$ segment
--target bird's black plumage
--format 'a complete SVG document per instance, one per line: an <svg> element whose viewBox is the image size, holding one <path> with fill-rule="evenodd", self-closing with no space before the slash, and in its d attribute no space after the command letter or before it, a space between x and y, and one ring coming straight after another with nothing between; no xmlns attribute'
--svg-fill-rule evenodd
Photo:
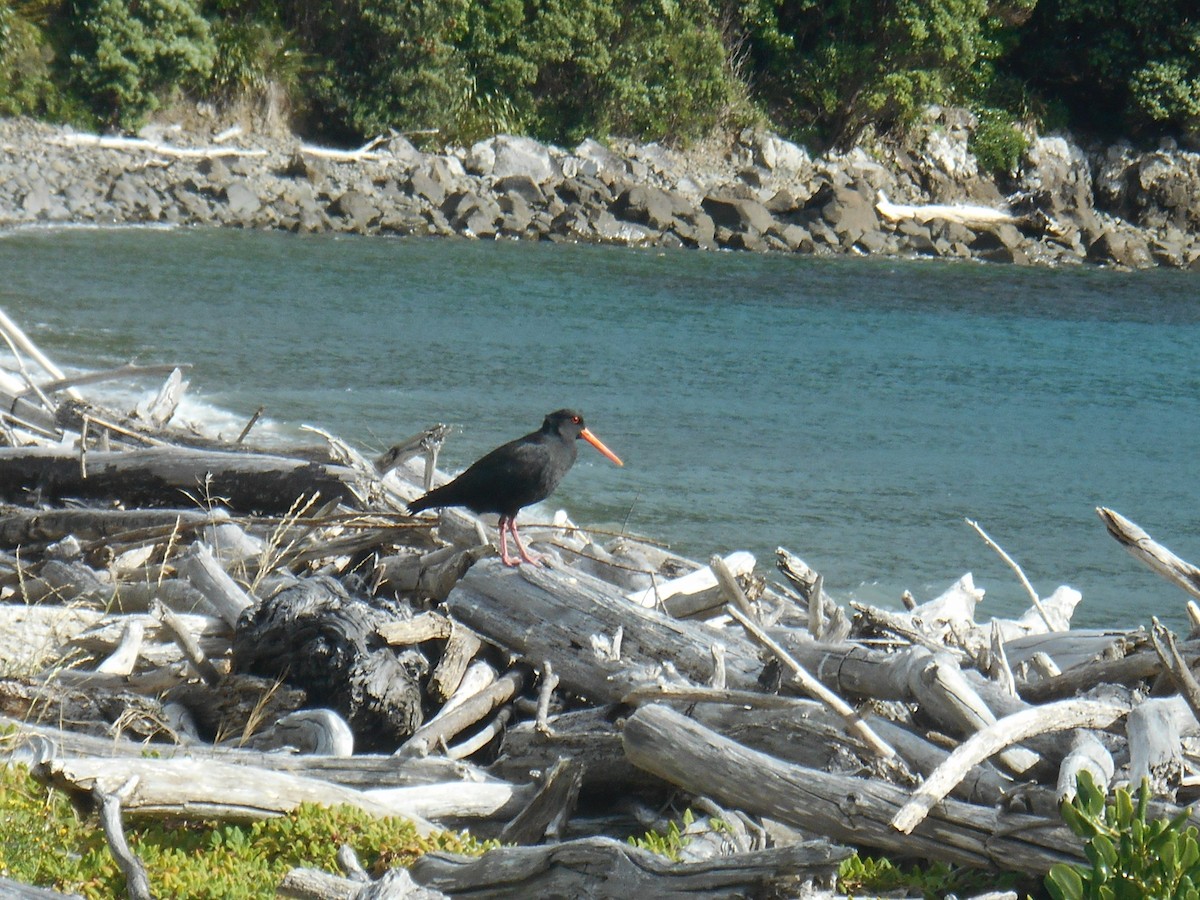
<svg viewBox="0 0 1200 900"><path fill-rule="evenodd" d="M447 484L432 490L408 505L410 512L450 506L464 506L476 513L496 513L500 515L501 556L506 564L515 564L507 555L506 530L513 535L523 560L535 562L525 551L516 532L515 517L521 508L543 500L551 494L574 463L577 456L576 440L582 437L619 466L622 462L588 430L581 415L573 410L563 409L547 414L540 429L492 450Z"/></svg>

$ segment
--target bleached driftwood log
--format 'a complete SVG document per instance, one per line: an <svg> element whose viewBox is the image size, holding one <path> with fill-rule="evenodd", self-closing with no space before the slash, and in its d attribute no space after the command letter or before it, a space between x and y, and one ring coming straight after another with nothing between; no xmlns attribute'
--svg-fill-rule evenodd
<svg viewBox="0 0 1200 900"><path fill-rule="evenodd" d="M1175 584L1195 598L1200 599L1200 568L1184 560L1153 540L1141 527L1107 507L1099 507L1095 510L1111 536L1124 546L1134 557L1140 560L1156 573Z"/></svg>
<svg viewBox="0 0 1200 900"><path fill-rule="evenodd" d="M897 221L910 218L923 223L938 219L970 226L993 226L1001 224L1011 224L1020 221L1018 217L1007 211L973 204L936 204L916 205L898 204L890 202L883 191L878 191L876 209L882 217L890 221Z"/></svg>
<svg viewBox="0 0 1200 900"><path fill-rule="evenodd" d="M1077 839L1058 819L1007 813L954 800L943 800L910 835L902 835L890 826L891 819L910 797L908 791L887 782L834 774L786 763L744 747L665 707L653 705L639 709L625 724L622 741L632 762L681 788L751 814L762 815L838 841L931 860L942 860L976 868L1044 874L1055 862L1082 862L1083 856Z"/></svg>
<svg viewBox="0 0 1200 900"><path fill-rule="evenodd" d="M731 896L768 894L772 885L791 883L796 877L828 878L852 851L817 840L772 849L715 857L698 862L672 862L661 856L610 838L589 838L541 847L500 847L476 858L438 852L424 855L411 867L416 883L458 896L468 895L474 898L545 897L587 897L599 900L626 900L630 897L683 897L722 900Z"/></svg>
<svg viewBox="0 0 1200 900"><path fill-rule="evenodd" d="M1137 785L1143 777L1151 779L1152 785L1161 785L1164 778L1173 776L1181 766L1183 749L1180 738L1186 734L1196 734L1200 727L1186 700L1179 696L1162 698L1149 698L1138 705L1129 713L1126 724L1129 753L1130 783Z"/></svg>
<svg viewBox="0 0 1200 900"><path fill-rule="evenodd" d="M650 608L662 603L672 615L681 617L722 604L720 583L718 577L711 568L706 566L690 573L630 594L628 599L641 606ZM748 574L754 570L756 562L752 554L742 551L728 555L723 560L729 571L734 577Z"/></svg>
<svg viewBox="0 0 1200 900"><path fill-rule="evenodd" d="M162 156L181 158L262 157L267 155L266 149L245 149L234 147L217 146L211 147L182 147L156 140L137 138L72 132L54 137L51 142L67 146L81 146L112 150L146 153Z"/></svg>
<svg viewBox="0 0 1200 900"><path fill-rule="evenodd" d="M634 688L656 679L663 663L668 661L679 673L697 683L706 683L714 670L710 647L715 643L724 644L727 679L731 687L749 689L755 686L762 667L754 647L743 637L731 631L717 632L631 603L602 581L567 569L504 568L498 560L485 560L471 569L446 600L453 617L536 666L549 658L564 688L594 700L616 702ZM595 642L610 643L618 631L622 634L618 657L596 647Z"/></svg>
<svg viewBox="0 0 1200 900"><path fill-rule="evenodd" d="M89 792L98 784L113 792L134 777L137 783L123 804L127 814L158 817L187 815L198 818L229 820L257 820L288 812L305 802L333 805L347 803L375 816L400 816L411 820L422 835L435 830L408 801L374 797L368 792L356 791L306 777L230 764L214 760L182 759L77 758L49 760L34 768L34 773L49 784L72 793Z"/></svg>
<svg viewBox="0 0 1200 900"><path fill-rule="evenodd" d="M165 539L173 532L189 534L212 523L228 520L228 513L218 510L207 512L195 509L113 509L82 508L78 509L7 509L0 518L0 546L7 547L53 543L71 535L81 541L106 541L118 545L161 535Z"/></svg>

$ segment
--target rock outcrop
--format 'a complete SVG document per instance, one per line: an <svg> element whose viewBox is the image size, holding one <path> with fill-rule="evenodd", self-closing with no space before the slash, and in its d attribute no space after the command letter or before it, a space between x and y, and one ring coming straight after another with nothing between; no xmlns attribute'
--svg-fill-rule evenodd
<svg viewBox="0 0 1200 900"><path fill-rule="evenodd" d="M680 152L658 144L586 141L570 150L502 134L468 147L425 153L399 135L355 152L326 150L267 135L156 130L139 139L106 139L19 119L0 120L0 227L59 223L130 224L147 223L370 234L456 235L478 239L570 240L625 245L804 253L950 257L1019 264L1095 263L1134 268L1159 265L1200 270L1200 155L1170 147L1149 154L1121 146L1090 154L1060 135L1036 138L1006 188L981 175L966 145L971 119L939 110L942 119L919 146L868 153L861 149L814 158L804 149L777 136L746 130L721 147Z"/></svg>

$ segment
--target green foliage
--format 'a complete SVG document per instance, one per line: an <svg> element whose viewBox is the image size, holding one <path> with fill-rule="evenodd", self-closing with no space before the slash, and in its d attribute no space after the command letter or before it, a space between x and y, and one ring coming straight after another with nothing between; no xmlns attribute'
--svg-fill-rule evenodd
<svg viewBox="0 0 1200 900"><path fill-rule="evenodd" d="M0 115L29 115L47 119L63 118L71 105L71 98L64 95L55 80L53 43L47 33L47 26L57 0L29 0L18 2L0 0Z"/></svg>
<svg viewBox="0 0 1200 900"><path fill-rule="evenodd" d="M1068 111L1071 127L1088 129L1109 137L1147 135L1170 130L1196 130L1200 121L1200 24L1196 17L1194 0L1040 0L1006 63L1007 70L1025 83L1046 105L1059 104Z"/></svg>
<svg viewBox="0 0 1200 900"><path fill-rule="evenodd" d="M356 139L397 130L451 129L458 113L471 95L470 71L457 43L464 37L470 0L307 0L290 5L289 21L314 69L307 80L311 128L334 138Z"/></svg>
<svg viewBox="0 0 1200 900"><path fill-rule="evenodd" d="M70 24L75 38L69 55L73 78L101 121L128 127L136 127L173 91L203 89L211 75L217 50L209 25L193 0L74 0Z"/></svg>
<svg viewBox="0 0 1200 900"><path fill-rule="evenodd" d="M997 876L993 873L983 872L940 863L935 863L903 869L885 858L863 857L855 854L842 862L838 875L838 890L850 896L873 896L883 892L905 891L906 896L917 890L928 900L938 900L951 894L970 894L1011 887L1015 884L1015 876Z"/></svg>
<svg viewBox="0 0 1200 900"><path fill-rule="evenodd" d="M328 808L305 804L289 815L246 825L187 821L126 825L131 848L145 864L155 896L225 900L272 896L282 876L294 866L308 866L336 872L336 852L341 843L351 844L366 867L378 874L392 867L411 864L422 853L434 850L476 854L495 845L448 832L422 839L407 820L392 818L376 819L353 807ZM63 792L49 791L32 778L23 767L0 768L0 869L0 874L27 883L51 886L61 891L76 892L92 899L124 895L124 880L107 847L98 824L80 820Z"/></svg>
<svg viewBox="0 0 1200 900"><path fill-rule="evenodd" d="M985 170L1009 171L1022 153L1022 139L1009 123L1018 120L1149 140L1165 134L1200 133L1200 25L1189 0L565 0L0 0L0 112L134 128L158 107L179 97L233 98L283 88L303 134L352 143L387 131L436 132L435 143L467 143L502 130L569 145L584 137L625 136L682 143L715 130L759 122L819 148L907 127L931 104L968 106L982 119L973 147Z"/></svg>
<svg viewBox="0 0 1200 900"><path fill-rule="evenodd" d="M1006 114L999 110L989 108L981 111L978 116L978 124L970 136L969 146L982 171L994 174L1011 174L1015 173L1024 154L1029 145L1029 141L1024 132L1017 127Z"/></svg>
<svg viewBox="0 0 1200 900"><path fill-rule="evenodd" d="M693 811L689 808L683 814L680 821L670 821L665 832L648 831L640 838L632 836L627 840L630 845L665 857L673 861L679 861L683 850L687 845L690 839L685 832L695 821Z"/></svg>
<svg viewBox="0 0 1200 900"><path fill-rule="evenodd" d="M842 146L853 143L868 126L880 131L911 123L928 104L959 100L960 88L971 81L973 71L994 48L990 38L987 0L842 0L836 3L775 4L767 0L753 0L743 5L741 18L747 49L763 78L763 93L777 122L794 133L811 135Z"/></svg>
<svg viewBox="0 0 1200 900"><path fill-rule="evenodd" d="M1054 865L1046 878L1046 888L1055 900L1139 900L1150 897L1160 900L1200 900L1200 847L1197 843L1197 828L1188 824L1188 811L1172 819L1148 820L1150 792L1147 780L1143 780L1136 801L1127 789L1118 789L1110 803L1088 773L1084 772L1079 775L1076 797L1061 807L1063 819L1073 832L1087 841L1085 851L1091 866Z"/></svg>

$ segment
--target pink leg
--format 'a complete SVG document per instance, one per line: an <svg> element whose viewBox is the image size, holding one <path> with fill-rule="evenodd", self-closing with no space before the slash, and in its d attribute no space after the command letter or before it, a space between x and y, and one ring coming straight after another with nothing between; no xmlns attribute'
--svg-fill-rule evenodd
<svg viewBox="0 0 1200 900"><path fill-rule="evenodd" d="M519 561L509 556L507 542L507 535L509 524L512 518L505 516L501 516L498 522L500 541L500 554L502 562L505 566L514 567L519 565Z"/></svg>
<svg viewBox="0 0 1200 900"><path fill-rule="evenodd" d="M520 539L515 522L515 517L510 517L508 520L509 529L513 537L519 552L521 559L530 564L536 566L542 566L542 561L540 557L527 552Z"/></svg>

